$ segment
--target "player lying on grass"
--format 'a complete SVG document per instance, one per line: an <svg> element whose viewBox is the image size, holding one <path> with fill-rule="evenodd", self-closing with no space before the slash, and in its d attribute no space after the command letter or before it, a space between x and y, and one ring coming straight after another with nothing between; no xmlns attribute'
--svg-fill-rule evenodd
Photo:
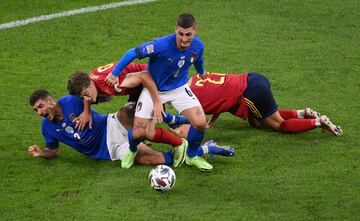
<svg viewBox="0 0 360 221"><path fill-rule="evenodd" d="M280 132L287 133L298 133L307 131L319 127L329 132L336 137L342 135L342 129L338 126L333 124L327 116L322 115L310 108L306 108L303 110L279 110L272 93L268 79L263 75L256 73L232 74L221 74L208 72L205 79L203 79L197 75L192 77L189 81L190 88L198 98L206 114L211 116L208 122L208 127L212 126L221 113L228 112L243 119L248 119L250 126L258 127L264 124ZM174 116L168 113L164 121L171 124L175 127L181 124L187 123L187 119L183 115ZM183 126L176 131L184 138L187 134L188 126Z"/></svg>
<svg viewBox="0 0 360 221"><path fill-rule="evenodd" d="M129 145L127 135L127 130L132 127L135 109L135 103L129 103L120 108L117 113L105 115L100 114L93 110L91 112L93 119L93 128L86 127L80 132L75 126L74 119L83 112L83 100L77 96L69 95L62 97L57 101L50 95L48 91L40 89L33 92L29 99L30 106L42 119L42 124L41 129L46 144L46 148L41 148L37 145L28 146L28 154L33 157L56 158L59 154L58 146L60 142L69 146L83 154L95 159L118 160L122 160L125 155L129 150ZM139 151L135 159L136 164L172 164L173 158L172 151L160 152L154 150L142 143L138 145ZM198 154L204 155L208 153L212 154L218 152L223 147L215 145L209 144L199 149Z"/></svg>
<svg viewBox="0 0 360 221"><path fill-rule="evenodd" d="M90 111L90 107L91 103L97 103L111 100L112 96L119 96L128 95L130 101L137 101L138 98L144 86L151 89L153 95L153 99L159 100L156 88L156 87L149 73L145 72L140 74L130 72L145 70L147 65L136 63L131 63L126 67L118 78L118 84L110 87L104 80L108 74L112 71L116 64L117 63L112 63L93 69L88 75L79 71L69 77L67 88L70 94L77 95L84 98L84 112L74 121L78 124L74 126L81 131L89 121L89 125L91 128L92 123ZM153 142L168 144L174 147L174 159L173 166L176 167L180 166L184 161L185 150L187 147L187 141L178 137L164 129L160 128L157 128L153 130L147 130L147 139ZM161 108L160 115L162 112L162 106Z"/></svg>

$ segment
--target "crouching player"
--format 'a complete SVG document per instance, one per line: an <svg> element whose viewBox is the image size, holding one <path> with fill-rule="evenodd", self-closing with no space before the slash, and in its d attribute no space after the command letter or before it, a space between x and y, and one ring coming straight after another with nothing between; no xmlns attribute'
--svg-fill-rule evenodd
<svg viewBox="0 0 360 221"><path fill-rule="evenodd" d="M272 93L268 79L264 76L258 73L230 74L221 74L208 72L205 79L197 75L192 77L189 81L190 87L193 92L198 98L206 114L211 116L208 122L208 127L212 126L221 113L228 112L245 120L247 119L250 125L254 127L259 127L264 124L280 132L287 133L298 133L308 131L319 127L335 136L339 136L343 133L341 127L333 124L327 116L322 115L310 108L306 108L302 110L279 110ZM174 116L167 113L164 121L175 127L181 124L187 123L187 119L183 115ZM188 126L184 125L176 131L186 138Z"/></svg>
<svg viewBox="0 0 360 221"><path fill-rule="evenodd" d="M132 73L145 70L148 65L132 62L122 71L122 75L118 77L118 84L111 86L105 83L104 79L115 67L116 63L112 63L95 68L88 74L83 73L78 71L69 77L67 88L70 94L76 95L84 98L84 111L79 117L74 119L76 123L75 128L79 128L81 131L89 121L90 128L92 124L91 120L90 107L91 104L110 100L114 96L123 96L128 95L130 101L137 101L144 86L150 91L151 97L150 99L155 100L154 105L154 119L162 119L161 114L163 111L159 96L157 92L156 86L150 74L146 72L142 73ZM176 167L180 166L185 160L185 152L188 144L186 139L182 139L162 128L151 128L151 130L147 130L147 139L153 142L168 144L174 147L174 159L173 166ZM156 111L160 114L160 117L157 117ZM122 167L128 167L122 163ZM160 105L160 107L155 107Z"/></svg>

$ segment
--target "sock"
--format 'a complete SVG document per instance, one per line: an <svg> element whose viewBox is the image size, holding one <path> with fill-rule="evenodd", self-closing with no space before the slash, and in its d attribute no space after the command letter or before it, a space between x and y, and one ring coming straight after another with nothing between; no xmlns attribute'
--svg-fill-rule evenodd
<svg viewBox="0 0 360 221"><path fill-rule="evenodd" d="M292 118L299 118L298 115L297 110L279 110L279 113L284 120L286 120ZM302 118L304 118L303 116Z"/></svg>
<svg viewBox="0 0 360 221"><path fill-rule="evenodd" d="M302 119L306 118L305 117L305 110L296 110L297 114L297 118Z"/></svg>
<svg viewBox="0 0 360 221"><path fill-rule="evenodd" d="M175 116L168 112L166 112L166 116L164 118L163 116L163 121L168 124L174 124L178 125L185 124L190 124L189 120L183 115L177 115Z"/></svg>
<svg viewBox="0 0 360 221"><path fill-rule="evenodd" d="M172 122L173 121L174 122L175 121L174 117L175 119L174 115L170 114L172 113L166 112L164 113L167 115L163 116L163 121L168 124Z"/></svg>
<svg viewBox="0 0 360 221"><path fill-rule="evenodd" d="M128 132L129 148L131 152L136 152L137 150L137 146L145 139L141 138L134 138L133 133L133 128L131 128Z"/></svg>
<svg viewBox="0 0 360 221"><path fill-rule="evenodd" d="M155 135L152 141L158 143L162 143L172 145L173 147L178 146L182 144L182 139L178 137L166 130L161 128L156 128L155 131Z"/></svg>
<svg viewBox="0 0 360 221"><path fill-rule="evenodd" d="M314 129L315 127L316 129L316 123L315 119L301 119L291 118L293 119L289 119L282 122L280 126L280 131L286 133L298 133Z"/></svg>
<svg viewBox="0 0 360 221"><path fill-rule="evenodd" d="M208 153L208 149L207 146L201 145L203 146L200 146L197 150L197 156L202 156Z"/></svg>
<svg viewBox="0 0 360 221"><path fill-rule="evenodd" d="M173 162L173 157L172 150L164 152L162 152L162 153L164 157L164 162L165 160L164 164L167 165L171 165Z"/></svg>
<svg viewBox="0 0 360 221"><path fill-rule="evenodd" d="M197 153L198 148L199 148L204 136L205 132L206 131L200 131L202 132L197 131L192 125L189 130L188 136L187 138L189 145L188 144L187 154L190 158L195 157Z"/></svg>

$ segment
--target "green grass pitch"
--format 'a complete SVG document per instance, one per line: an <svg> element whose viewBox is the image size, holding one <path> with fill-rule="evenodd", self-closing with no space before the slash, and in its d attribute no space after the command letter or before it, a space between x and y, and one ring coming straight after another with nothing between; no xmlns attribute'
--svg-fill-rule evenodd
<svg viewBox="0 0 360 221"><path fill-rule="evenodd" d="M360 119L360 1L288 0L229 0L167 1L163 0L147 4L129 6L40 22L20 27L0 31L0 216L2 220L355 220L360 218L360 147L359 143ZM342 126L344 133L342 137L334 137L317 129L298 135L281 134L268 130L258 130L251 128L244 122L227 114L222 115L213 128L207 131L205 140L213 139L222 144L228 144L235 148L236 156L230 159L218 157L213 161L214 171L210 173L202 173L196 169L185 166L175 170L177 177L175 188L168 193L159 193L151 190L147 178L152 166L138 166L127 170L121 169L119 162L91 160L62 144L60 157L54 160L32 159L26 154L27 146L34 144L44 145L40 130L40 119L28 106L28 97L33 90L39 88L49 89L57 98L66 94L66 78L77 69L88 71L94 67L118 60L129 48L174 31L176 17L183 12L192 12L198 20L198 33L205 45L205 70L222 73L238 73L257 71L265 74L270 80L275 98L280 108L298 109L312 107L331 118L333 122ZM0 2L0 23L73 9L110 3L110 0L41 1L16 0ZM109 103L99 105L94 108L103 113L115 112L126 98L117 98ZM160 150L165 150L165 146L155 146Z"/></svg>

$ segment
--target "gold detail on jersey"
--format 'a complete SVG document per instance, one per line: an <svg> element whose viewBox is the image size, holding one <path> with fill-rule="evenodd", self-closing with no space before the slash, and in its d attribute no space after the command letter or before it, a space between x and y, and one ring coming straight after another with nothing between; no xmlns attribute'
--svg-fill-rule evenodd
<svg viewBox="0 0 360 221"><path fill-rule="evenodd" d="M218 85L224 84L225 78L225 76L226 74L211 73L207 72L207 74L210 74L219 76L219 79L215 80L208 77L207 76L204 80L199 76L201 75L196 76L199 78L195 83L195 86L201 87L204 86L205 81L206 82L214 84L220 84Z"/></svg>
<svg viewBox="0 0 360 221"><path fill-rule="evenodd" d="M256 118L262 118L262 116L256 107L253 102L246 98L244 98L245 101L247 105L250 109L253 114L254 114Z"/></svg>
<svg viewBox="0 0 360 221"><path fill-rule="evenodd" d="M115 63L109 63L111 64L107 64L99 67L97 69L98 72L103 72L108 69L112 67L112 65L113 67Z"/></svg>
<svg viewBox="0 0 360 221"><path fill-rule="evenodd" d="M96 80L100 77L99 76L93 73L90 73L89 75L90 79L95 80Z"/></svg>

